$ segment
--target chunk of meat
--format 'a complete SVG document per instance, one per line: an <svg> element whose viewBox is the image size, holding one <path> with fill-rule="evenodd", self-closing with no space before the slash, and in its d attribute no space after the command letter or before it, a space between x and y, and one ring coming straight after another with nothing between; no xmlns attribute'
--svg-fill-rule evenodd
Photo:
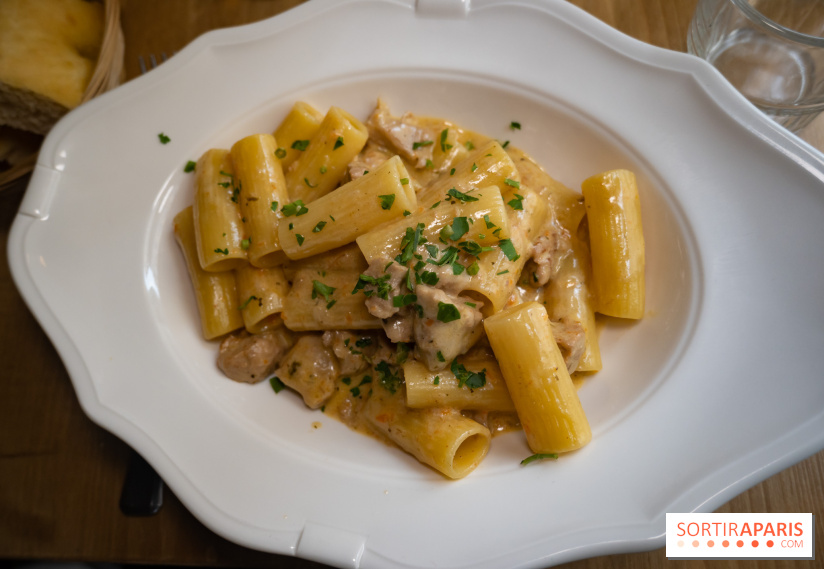
<svg viewBox="0 0 824 569"><path fill-rule="evenodd" d="M554 220L544 225L543 231L533 243L531 264L533 279L533 286L540 286L544 285L557 275L564 260L571 252L571 235Z"/></svg>
<svg viewBox="0 0 824 569"><path fill-rule="evenodd" d="M399 312L399 308L393 305L393 298L408 291L405 282L408 268L392 261L391 265L389 259L379 258L372 261L364 274L385 281L381 286L382 294L370 286L368 290L374 290L373 294L366 299L365 305L370 314L378 318L387 319Z"/></svg>
<svg viewBox="0 0 824 569"><path fill-rule="evenodd" d="M293 344L293 339L290 333L281 327L258 334L251 334L243 330L227 336L220 344L217 362L218 367L226 376L235 381L247 383L257 383L269 377L285 353Z"/></svg>
<svg viewBox="0 0 824 569"><path fill-rule="evenodd" d="M483 334L482 322L483 318L478 301L463 297L450 295L440 289L420 284L416 289L417 301L422 310L423 317L416 317L414 323L414 335L416 346L416 357L432 370L444 369L456 357L466 352ZM438 318L439 314L445 316L451 313L459 318L446 322ZM471 301L474 307L465 303Z"/></svg>
<svg viewBox="0 0 824 569"><path fill-rule="evenodd" d="M323 345L332 350L339 363L339 371L341 375L354 375L365 370L379 361L391 359L392 350L379 332L325 331L322 336Z"/></svg>
<svg viewBox="0 0 824 569"><path fill-rule="evenodd" d="M575 371L580 362L586 348L586 337L584 327L578 322L568 322L564 320L558 322L552 321L550 322L553 335L563 357L568 370L571 373Z"/></svg>
<svg viewBox="0 0 824 569"><path fill-rule="evenodd" d="M282 360L279 367L275 370L275 374L284 384L298 392L303 398L306 405L312 409L316 409L325 404L335 391L335 382L339 374L339 367L338 362L331 350L324 346L321 335L313 334L302 336Z"/></svg>
<svg viewBox="0 0 824 569"><path fill-rule="evenodd" d="M403 308L397 313L389 318L383 320L382 324L385 332L390 341L395 343L402 342L412 342L414 337L413 331L414 325L414 313L408 308Z"/></svg>
<svg viewBox="0 0 824 569"><path fill-rule="evenodd" d="M348 165L348 170L351 181L361 177L366 173L374 170L381 166L384 162L392 156L376 145L370 142L366 146Z"/></svg>

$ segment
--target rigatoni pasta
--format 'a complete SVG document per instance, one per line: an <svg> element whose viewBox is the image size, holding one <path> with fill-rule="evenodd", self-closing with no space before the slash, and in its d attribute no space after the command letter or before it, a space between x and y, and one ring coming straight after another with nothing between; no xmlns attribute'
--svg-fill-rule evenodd
<svg viewBox="0 0 824 569"><path fill-rule="evenodd" d="M252 134L237 141L230 150L210 149L199 161L192 206L177 215L175 229L197 295L204 338L221 340L217 366L231 379L248 383L269 380L276 393L285 388L301 396L307 406L398 447L449 479L461 478L477 467L488 452L493 436L521 428L538 459L578 450L591 440L590 424L571 375L596 372L602 368L596 313L635 318L643 315L644 251L636 179L626 170L603 172L584 181L582 194L553 179L525 152L438 118L392 115L382 100L365 123L336 106L323 114L305 102L296 103L275 129L275 134ZM195 235L198 217L203 217L202 235Z"/></svg>

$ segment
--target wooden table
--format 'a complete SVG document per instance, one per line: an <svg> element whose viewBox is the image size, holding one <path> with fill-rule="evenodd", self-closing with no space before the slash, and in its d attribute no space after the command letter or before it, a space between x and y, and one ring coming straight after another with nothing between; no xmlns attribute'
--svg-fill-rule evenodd
<svg viewBox="0 0 824 569"><path fill-rule="evenodd" d="M161 513L149 518L128 518L120 513L118 502L130 452L126 444L88 420L79 406L66 371L52 345L22 301L10 277L6 259L8 233L23 192L0 193L0 403L0 559L33 559L155 564L300 568L323 567L316 563L249 550L229 542L207 530L181 504L167 488ZM138 55L173 53L207 30L261 20L297 5L301 0L127 0L121 13L126 42L126 80L139 75ZM576 5L631 36L664 48L685 51L687 27L697 0L573 0ZM824 451L750 489L719 510L725 512L801 512L824 513ZM752 568L753 563L726 561L704 562L667 561L663 549L652 552L596 558L568 564L566 569L643 568ZM820 149L824 149L824 116L801 134ZM757 567L810 569L815 564L808 562L760 562ZM824 523L817 524L817 563L823 563Z"/></svg>

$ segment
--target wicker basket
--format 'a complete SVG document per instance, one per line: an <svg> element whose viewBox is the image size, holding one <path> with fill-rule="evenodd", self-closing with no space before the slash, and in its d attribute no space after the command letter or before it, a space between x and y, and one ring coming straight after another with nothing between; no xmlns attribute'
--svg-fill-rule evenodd
<svg viewBox="0 0 824 569"><path fill-rule="evenodd" d="M124 38L120 20L121 9L119 0L103 0L104 6L104 32L99 57L88 86L83 95L81 102L86 102L94 97L115 87L121 83L123 76L124 54L125 49ZM20 188L24 187L23 180L33 169L37 159L38 151L34 151L11 168L0 173L0 192L13 187Z"/></svg>

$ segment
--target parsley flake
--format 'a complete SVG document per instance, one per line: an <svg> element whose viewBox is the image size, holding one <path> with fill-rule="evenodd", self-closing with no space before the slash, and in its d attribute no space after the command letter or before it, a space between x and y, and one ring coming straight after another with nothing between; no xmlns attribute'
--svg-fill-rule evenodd
<svg viewBox="0 0 824 569"><path fill-rule="evenodd" d="M276 394L278 393L286 387L284 383L276 376L272 376L269 381L272 388Z"/></svg>
<svg viewBox="0 0 824 569"><path fill-rule="evenodd" d="M297 201L284 205L281 210L284 215L288 217L291 216L300 216L306 214L309 210L304 204L302 200L295 200Z"/></svg>
<svg viewBox="0 0 824 569"><path fill-rule="evenodd" d="M471 202L478 201L478 198L459 191L455 188L452 188L447 191L447 196L458 200L462 202Z"/></svg>
<svg viewBox="0 0 824 569"><path fill-rule="evenodd" d="M196 162L189 160L186 164L183 171L186 173L190 173L195 171L196 167Z"/></svg>
<svg viewBox="0 0 824 569"><path fill-rule="evenodd" d="M313 229L312 232L315 233L319 233L324 228L327 223L326 221L319 221Z"/></svg>
<svg viewBox="0 0 824 569"><path fill-rule="evenodd" d="M165 145L165 144L169 143L171 139L168 136L161 132L161 133L158 134L158 137L161 143Z"/></svg>
<svg viewBox="0 0 824 569"><path fill-rule="evenodd" d="M305 151L307 148L310 142L309 140L296 140L292 143L291 148L293 149L301 151Z"/></svg>
<svg viewBox="0 0 824 569"><path fill-rule="evenodd" d="M558 454L554 453L538 453L530 456L524 459L519 463L522 465L526 465L534 461L539 460L549 459L558 460Z"/></svg>
<svg viewBox="0 0 824 569"><path fill-rule="evenodd" d="M336 150L344 145L344 140L342 136L338 136L333 147L333 150Z"/></svg>
<svg viewBox="0 0 824 569"><path fill-rule="evenodd" d="M446 323L461 319L460 313L455 305L449 303L439 302L438 305L438 310L437 319L442 322Z"/></svg>
<svg viewBox="0 0 824 569"><path fill-rule="evenodd" d="M395 194L389 194L387 195L379 195L378 197L380 201L382 210L390 210L396 198Z"/></svg>

